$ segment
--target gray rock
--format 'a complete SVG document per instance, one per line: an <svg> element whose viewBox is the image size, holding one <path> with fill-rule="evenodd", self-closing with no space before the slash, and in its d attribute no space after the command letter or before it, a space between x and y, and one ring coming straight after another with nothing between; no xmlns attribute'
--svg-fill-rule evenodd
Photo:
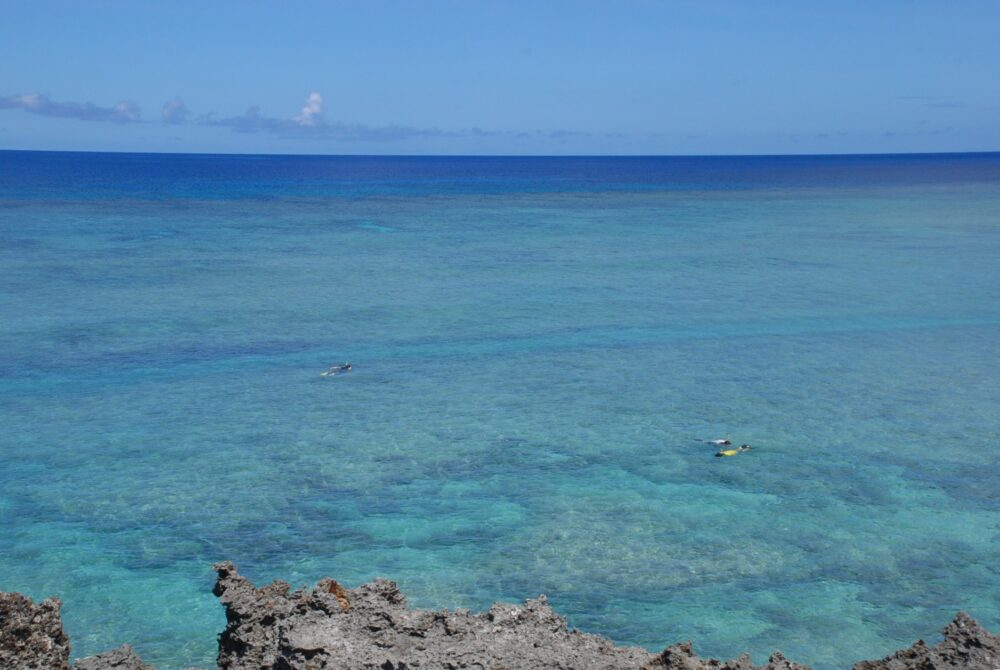
<svg viewBox="0 0 1000 670"><path fill-rule="evenodd" d="M522 605L496 604L486 613L411 610L395 583L380 579L348 591L332 580L322 580L313 591L300 590L293 593L283 581L258 589L238 574L231 562L216 564L219 576L215 591L226 607L228 624L220 640L219 667L225 670L322 670L326 668L400 670L423 668L510 670L572 669L585 670L629 670L665 668L672 670L758 670L746 656L725 662L698 659L689 644L673 646L656 656L641 648L615 646L610 640L568 629L564 618L554 612L543 595ZM809 670L775 653L763 670Z"/></svg>
<svg viewBox="0 0 1000 670"><path fill-rule="evenodd" d="M74 665L74 670L154 670L153 666L143 663L130 645L125 644L115 650L77 660Z"/></svg>
<svg viewBox="0 0 1000 670"><path fill-rule="evenodd" d="M809 666L796 663L788 660L779 652L772 654L764 666L754 666L748 655L744 654L732 660L724 661L719 661L715 659L701 659L694 652L690 642L669 646L650 662L643 666L643 670L659 670L663 669L674 670L810 670Z"/></svg>
<svg viewBox="0 0 1000 670"><path fill-rule="evenodd" d="M521 605L496 604L486 613L411 610L395 583L379 579L354 589L345 589L332 580L322 580L315 589L293 591L282 581L257 589L238 573L230 562L215 565L219 575L215 591L226 608L228 625L220 638L219 667L225 670L297 670L350 669L408 670L412 668L481 668L485 670L536 670L554 668L589 670L638 669L653 657L646 649L617 646L605 638L568 630L565 620L551 609L544 596Z"/></svg>
<svg viewBox="0 0 1000 670"><path fill-rule="evenodd" d="M944 641L930 648L923 640L918 640L913 646L878 661L862 661L853 666L854 670L995 670L1000 669L1000 637L990 633L964 612L959 612L954 619L944 630Z"/></svg>
<svg viewBox="0 0 1000 670"><path fill-rule="evenodd" d="M47 598L37 605L29 598L18 593L0 593L0 668L15 670L69 670L69 640L64 632L60 616L61 602L55 598Z"/></svg>
<svg viewBox="0 0 1000 670"><path fill-rule="evenodd" d="M670 646L657 655L640 648L616 646L608 639L568 629L565 619L554 612L543 595L520 605L494 604L488 612L414 610L407 607L406 600L394 582L380 579L350 590L331 579L321 580L314 589L293 590L281 580L259 589L239 574L232 562L216 563L218 578L214 591L226 609L227 626L219 638L218 667L222 670L411 670L423 669L545 670L809 670L808 666L789 661L776 651L763 666L754 666L746 654L727 661L698 658L690 642ZM0 670L69 670L69 641L62 628L59 600L49 598L38 604L17 593L0 593ZM880 661L861 661L853 670L1000 670L1000 637L989 633L964 612L944 629L944 640L931 648L921 641ZM76 661L73 670L150 670L127 644L115 650Z"/></svg>

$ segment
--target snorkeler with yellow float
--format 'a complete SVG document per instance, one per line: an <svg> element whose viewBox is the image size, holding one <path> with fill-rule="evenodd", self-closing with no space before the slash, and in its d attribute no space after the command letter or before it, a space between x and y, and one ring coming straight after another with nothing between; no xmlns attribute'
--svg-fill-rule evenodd
<svg viewBox="0 0 1000 670"><path fill-rule="evenodd" d="M750 444L744 444L736 449L720 450L714 455L717 457L728 457L735 456L739 454L744 453L748 451L752 448Z"/></svg>

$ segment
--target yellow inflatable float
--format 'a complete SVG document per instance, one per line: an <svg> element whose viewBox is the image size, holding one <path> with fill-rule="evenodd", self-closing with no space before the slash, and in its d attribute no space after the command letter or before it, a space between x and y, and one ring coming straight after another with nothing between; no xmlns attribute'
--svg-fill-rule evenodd
<svg viewBox="0 0 1000 670"><path fill-rule="evenodd" d="M715 455L717 457L731 457L750 450L752 445L745 444L736 449L719 450Z"/></svg>

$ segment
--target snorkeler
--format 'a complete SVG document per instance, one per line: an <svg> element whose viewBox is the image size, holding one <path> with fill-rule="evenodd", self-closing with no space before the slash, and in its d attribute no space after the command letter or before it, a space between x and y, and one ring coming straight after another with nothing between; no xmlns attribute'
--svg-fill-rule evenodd
<svg viewBox="0 0 1000 670"><path fill-rule="evenodd" d="M337 373L350 372L353 368L351 363L348 362L342 365L333 365L326 371L320 374L323 376L329 376L339 374Z"/></svg>
<svg viewBox="0 0 1000 670"><path fill-rule="evenodd" d="M713 444L719 446L728 446L732 444L729 439L716 439L708 441L709 444Z"/></svg>
<svg viewBox="0 0 1000 670"><path fill-rule="evenodd" d="M721 449L714 455L717 457L728 457L735 456L739 454L747 452L751 449L751 445L747 444L743 444L737 449L727 449L725 450Z"/></svg>

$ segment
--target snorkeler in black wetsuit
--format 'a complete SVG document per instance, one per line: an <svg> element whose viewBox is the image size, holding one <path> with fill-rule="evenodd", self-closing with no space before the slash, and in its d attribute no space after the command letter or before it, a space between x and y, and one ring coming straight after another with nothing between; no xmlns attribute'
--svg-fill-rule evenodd
<svg viewBox="0 0 1000 670"><path fill-rule="evenodd" d="M353 367L349 362L342 365L334 365L320 375L325 376L335 375L339 373L348 372L352 371Z"/></svg>

